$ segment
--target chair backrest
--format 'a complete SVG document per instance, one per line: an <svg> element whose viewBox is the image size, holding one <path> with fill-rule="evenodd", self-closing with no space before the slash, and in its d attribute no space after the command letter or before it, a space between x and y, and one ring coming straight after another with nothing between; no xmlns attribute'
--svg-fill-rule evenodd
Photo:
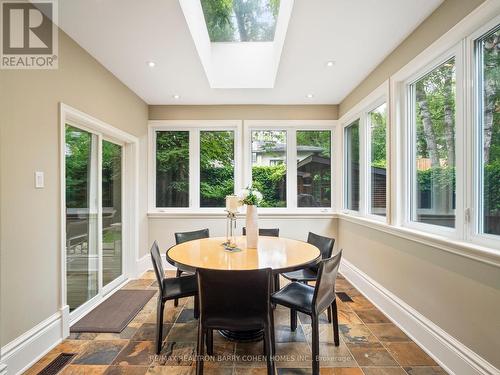
<svg viewBox="0 0 500 375"><path fill-rule="evenodd" d="M266 236L275 237L279 237L279 228L259 228L259 236ZM242 230L242 234L245 235L246 235L246 227L243 227Z"/></svg>
<svg viewBox="0 0 500 375"><path fill-rule="evenodd" d="M154 241L150 251L152 260L153 266L159 287L160 291L161 292L163 288L163 279L165 278L164 269L162 263L161 257L158 246L157 241Z"/></svg>
<svg viewBox="0 0 500 375"><path fill-rule="evenodd" d="M265 269L234 271L220 270L198 269L197 274L199 296L200 318L203 323L214 321L222 322L226 325L225 329L230 329L233 324L236 330L238 326L238 321L252 318L257 321L265 321L269 315L271 287L271 279L272 271L269 267Z"/></svg>
<svg viewBox="0 0 500 375"><path fill-rule="evenodd" d="M312 304L313 304L313 311L319 313L323 311L335 301L335 283L342 255L342 249L339 253L332 257L321 261L319 265L318 276L316 281Z"/></svg>
<svg viewBox="0 0 500 375"><path fill-rule="evenodd" d="M322 259L329 259L332 255L335 239L323 236L310 232L309 231L307 242L317 247L320 251ZM318 265L310 268L318 271Z"/></svg>
<svg viewBox="0 0 500 375"><path fill-rule="evenodd" d="M200 230L187 232L179 232L175 233L175 236L176 244L180 244L185 242L209 237L209 230L208 228Z"/></svg>

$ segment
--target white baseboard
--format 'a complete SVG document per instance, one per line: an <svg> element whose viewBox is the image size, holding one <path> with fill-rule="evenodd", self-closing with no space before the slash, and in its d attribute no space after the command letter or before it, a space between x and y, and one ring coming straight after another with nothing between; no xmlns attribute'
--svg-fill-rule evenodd
<svg viewBox="0 0 500 375"><path fill-rule="evenodd" d="M459 375L474 375L478 374L495 375L500 374L500 370L450 335L395 295L360 270L349 262L343 259L341 263L340 272L344 277L386 315L450 374Z"/></svg>
<svg viewBox="0 0 500 375"><path fill-rule="evenodd" d="M141 258L137 259L137 272L136 277L138 278L142 275L147 271L152 269L152 263L151 256L150 254L146 254ZM175 270L175 267L168 263L166 259L166 254L161 255L164 268L168 270Z"/></svg>
<svg viewBox="0 0 500 375"><path fill-rule="evenodd" d="M1 348L1 355L3 367L0 364L0 375L8 374L11 375L19 374L24 372L62 341L64 328L62 318L64 311L61 310L48 318Z"/></svg>

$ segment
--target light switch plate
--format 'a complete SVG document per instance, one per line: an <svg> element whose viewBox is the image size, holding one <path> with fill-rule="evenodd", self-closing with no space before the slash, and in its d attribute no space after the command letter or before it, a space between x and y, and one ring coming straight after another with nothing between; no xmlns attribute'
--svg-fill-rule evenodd
<svg viewBox="0 0 500 375"><path fill-rule="evenodd" d="M35 174L35 188L44 188L44 172L40 171L36 171Z"/></svg>

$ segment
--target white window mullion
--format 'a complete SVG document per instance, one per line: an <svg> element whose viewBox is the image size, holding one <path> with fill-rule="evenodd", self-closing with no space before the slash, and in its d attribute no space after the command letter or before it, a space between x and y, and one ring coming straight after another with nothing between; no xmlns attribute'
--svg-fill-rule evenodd
<svg viewBox="0 0 500 375"><path fill-rule="evenodd" d="M156 129L151 127L149 130L148 139L149 146L148 148L150 151L148 167L148 207L149 211L154 211L156 208L156 171L156 162L157 144L156 136L157 138L157 133Z"/></svg>
<svg viewBox="0 0 500 375"><path fill-rule="evenodd" d="M367 134L368 130L367 121L367 116L365 111L360 117L359 128L359 213L364 216L368 213L368 205L367 194L369 194L369 190L367 174L368 174L367 168L368 146L368 138Z"/></svg>
<svg viewBox="0 0 500 375"><path fill-rule="evenodd" d="M189 207L197 209L200 207L200 134L199 129L191 129L189 132L189 198Z"/></svg>
<svg viewBox="0 0 500 375"><path fill-rule="evenodd" d="M288 128L287 131L287 208L297 208L297 151L296 132L296 128Z"/></svg>
<svg viewBox="0 0 500 375"><path fill-rule="evenodd" d="M342 157L343 153L342 142L342 129L340 124L338 124L332 129L331 136L331 152L332 162L331 181L331 190L332 208L335 212L339 212L342 207L342 196L343 198L342 187L343 173L342 162L343 158Z"/></svg>
<svg viewBox="0 0 500 375"><path fill-rule="evenodd" d="M409 92L410 94L407 101L407 125L408 123L406 138L406 145L405 149L407 155L406 160L406 186L405 213L405 224L408 225L413 221L413 208L417 206L417 192L415 184L412 182L416 181L416 169L413 162L416 158L416 130L414 124L416 124L416 118L414 105L415 91L415 86L406 85L405 87Z"/></svg>

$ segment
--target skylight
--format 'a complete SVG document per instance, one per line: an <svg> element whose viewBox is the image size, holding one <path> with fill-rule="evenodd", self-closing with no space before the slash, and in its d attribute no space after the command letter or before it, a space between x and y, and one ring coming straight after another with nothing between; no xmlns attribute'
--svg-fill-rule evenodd
<svg viewBox="0 0 500 375"><path fill-rule="evenodd" d="M201 3L209 36L211 42L270 42L274 41L277 20L280 6L280 0L201 0Z"/></svg>
<svg viewBox="0 0 500 375"><path fill-rule="evenodd" d="M179 0L180 5L183 12L211 88L273 88L275 81L287 30L293 7L294 0Z"/></svg>

